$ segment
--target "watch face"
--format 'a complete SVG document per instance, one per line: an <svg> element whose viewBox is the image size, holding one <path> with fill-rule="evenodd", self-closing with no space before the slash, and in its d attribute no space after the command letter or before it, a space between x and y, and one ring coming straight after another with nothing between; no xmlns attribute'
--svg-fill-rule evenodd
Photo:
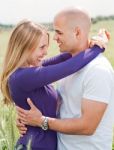
<svg viewBox="0 0 114 150"><path fill-rule="evenodd" d="M48 128L48 126L42 126L43 131L44 130L47 130Z"/></svg>
<svg viewBox="0 0 114 150"><path fill-rule="evenodd" d="M42 124L41 128L44 130L48 130L48 118L46 116Z"/></svg>

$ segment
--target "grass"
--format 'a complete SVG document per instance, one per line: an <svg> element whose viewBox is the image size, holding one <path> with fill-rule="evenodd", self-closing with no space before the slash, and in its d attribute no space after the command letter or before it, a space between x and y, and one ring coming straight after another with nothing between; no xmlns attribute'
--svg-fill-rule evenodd
<svg viewBox="0 0 114 150"><path fill-rule="evenodd" d="M0 150L13 150L15 144L19 135L18 132L18 131L15 124L16 123L15 120L16 117L15 108L12 106L9 107L5 106L4 105L0 100Z"/></svg>
<svg viewBox="0 0 114 150"><path fill-rule="evenodd" d="M0 93L0 150L13 150L14 145L19 135L19 134L16 127L15 122L16 115L15 114L15 108L13 106L9 107L4 106L1 100L2 99L2 95ZM108 47L104 54L108 58L114 68L114 49L113 51L114 45L114 41L113 43L114 35L113 29L114 25L114 21L102 21L95 24L93 25L91 30L91 34L90 36L97 34L99 28L105 28L109 30L111 34L111 40L109 42ZM5 55L5 51L7 46L8 41L11 31L0 31L0 74L2 70L3 60ZM52 31L50 34L51 41L50 39L50 45L48 55L48 57L55 55L55 54L59 53L59 51L56 42L55 43L52 39L54 33ZM112 150L114 150L114 145L113 143Z"/></svg>

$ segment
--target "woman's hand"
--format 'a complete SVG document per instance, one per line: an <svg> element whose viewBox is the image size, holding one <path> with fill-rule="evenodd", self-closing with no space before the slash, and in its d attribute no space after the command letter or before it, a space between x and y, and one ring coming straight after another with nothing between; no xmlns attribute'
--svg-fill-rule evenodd
<svg viewBox="0 0 114 150"><path fill-rule="evenodd" d="M25 135L27 131L27 126L26 128L25 124L21 123L21 120L17 117L16 121L16 125L19 131L21 137L23 137L24 133Z"/></svg>
<svg viewBox="0 0 114 150"><path fill-rule="evenodd" d="M107 30L103 29L100 29L97 36L93 36L90 41L89 43L89 47L94 47L92 46L97 45L101 48L106 48L109 40L110 40L110 34Z"/></svg>

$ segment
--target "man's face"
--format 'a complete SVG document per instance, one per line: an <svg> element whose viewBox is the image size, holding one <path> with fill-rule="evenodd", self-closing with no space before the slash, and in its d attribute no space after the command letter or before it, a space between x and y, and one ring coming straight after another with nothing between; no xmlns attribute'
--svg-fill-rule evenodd
<svg viewBox="0 0 114 150"><path fill-rule="evenodd" d="M54 20L54 29L55 31L54 40L56 40L56 42L57 42L61 52L68 52L72 54L75 50L76 46L77 39L76 38L75 30L68 26L66 23L65 19L61 18L58 18Z"/></svg>

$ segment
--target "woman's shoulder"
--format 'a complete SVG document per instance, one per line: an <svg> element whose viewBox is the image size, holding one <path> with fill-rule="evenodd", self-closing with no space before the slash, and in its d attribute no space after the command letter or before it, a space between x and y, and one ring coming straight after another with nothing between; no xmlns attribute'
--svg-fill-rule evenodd
<svg viewBox="0 0 114 150"><path fill-rule="evenodd" d="M32 72L36 72L34 71L38 70L39 67L21 67L17 69L10 75L9 80L13 81L17 80L15 81L20 81L20 79L22 83L22 80L26 80L29 75L32 76L30 75L34 73Z"/></svg>

